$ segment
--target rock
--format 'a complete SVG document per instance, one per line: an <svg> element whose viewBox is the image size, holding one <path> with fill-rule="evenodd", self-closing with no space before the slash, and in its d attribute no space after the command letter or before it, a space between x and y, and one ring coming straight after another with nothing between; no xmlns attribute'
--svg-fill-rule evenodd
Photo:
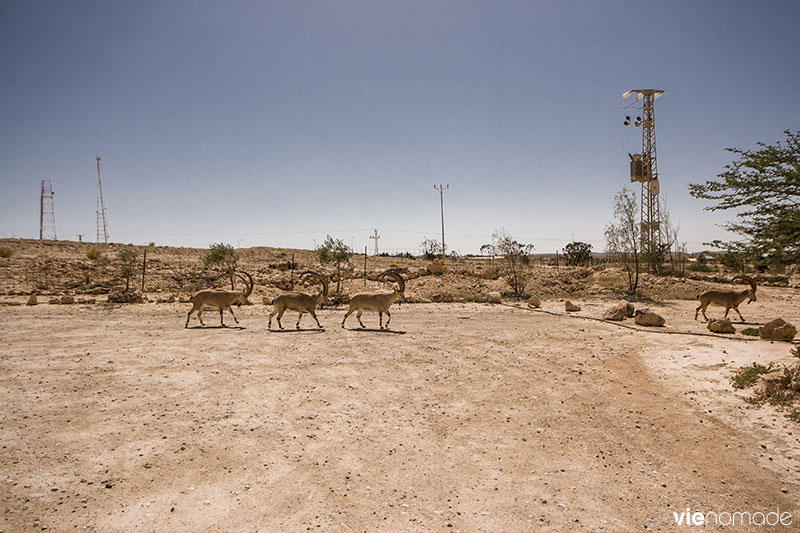
<svg viewBox="0 0 800 533"><path fill-rule="evenodd" d="M528 307L539 308L540 308L542 304L541 300L537 297L535 296L531 296L528 301L527 303Z"/></svg>
<svg viewBox="0 0 800 533"><path fill-rule="evenodd" d="M27 301L27 305L32 306L33 306L38 304L38 300L36 295L34 294L32 294Z"/></svg>
<svg viewBox="0 0 800 533"><path fill-rule="evenodd" d="M62 304L73 304L75 303L75 299L74 297L69 295L66 295L61 297L60 302Z"/></svg>
<svg viewBox="0 0 800 533"><path fill-rule="evenodd" d="M627 312L625 308L618 305L615 305L605 311L603 315L603 319L608 320L617 321L621 321L628 317Z"/></svg>
<svg viewBox="0 0 800 533"><path fill-rule="evenodd" d="M138 291L130 289L126 291L125 290L112 292L108 296L108 302L113 303L143 303L144 300L142 296Z"/></svg>
<svg viewBox="0 0 800 533"><path fill-rule="evenodd" d="M435 275L439 275L444 274L446 270L445 265L437 261L432 261L427 267L427 271L431 274Z"/></svg>
<svg viewBox="0 0 800 533"><path fill-rule="evenodd" d="M771 321L759 328L760 337L765 339L792 340L797 333L796 327L780 318Z"/></svg>
<svg viewBox="0 0 800 533"><path fill-rule="evenodd" d="M708 323L707 327L709 331L717 333L728 333L732 334L736 332L736 331L730 320L726 318L718 319L711 318Z"/></svg>
<svg viewBox="0 0 800 533"><path fill-rule="evenodd" d="M635 323L642 326L663 326L665 323L665 319L659 315L647 309L637 310L635 313Z"/></svg>
<svg viewBox="0 0 800 533"><path fill-rule="evenodd" d="M635 313L635 308L633 304L626 301L622 300L617 303L617 306L624 309L627 317L629 318L634 317Z"/></svg>
<svg viewBox="0 0 800 533"><path fill-rule="evenodd" d="M502 297L500 293L498 292L490 292L487 297L488 304L489 303L497 304L502 303Z"/></svg>
<svg viewBox="0 0 800 533"><path fill-rule="evenodd" d="M581 307L575 304L568 300L565 303L565 310L568 312L572 312L581 311Z"/></svg>
<svg viewBox="0 0 800 533"><path fill-rule="evenodd" d="M48 302L50 304L60 304L61 302L60 298L56 298L50 298Z"/></svg>

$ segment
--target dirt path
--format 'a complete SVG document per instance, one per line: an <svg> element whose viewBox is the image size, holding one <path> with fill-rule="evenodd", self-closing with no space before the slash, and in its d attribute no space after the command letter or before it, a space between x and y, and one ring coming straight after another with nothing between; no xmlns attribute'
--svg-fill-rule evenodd
<svg viewBox="0 0 800 533"><path fill-rule="evenodd" d="M343 310L322 311L319 316L328 331L266 333L267 307L257 305L237 312L244 328L182 329L187 306L149 304L111 309L94 306L44 306L0 309L0 383L3 531L63 530L288 531L576 531L675 531L672 513L689 507L707 511L790 511L800 524L797 429L775 418L775 425L761 429L756 418L764 413L738 411L741 401L720 380L728 368L686 379L689 364L716 365L717 349L732 352L730 358L786 359L784 346L689 337L682 346L671 336L624 332L612 326L480 304L404 305L392 314L393 333L339 329ZM706 354L693 363L682 352ZM211 312L206 323L218 323Z"/></svg>

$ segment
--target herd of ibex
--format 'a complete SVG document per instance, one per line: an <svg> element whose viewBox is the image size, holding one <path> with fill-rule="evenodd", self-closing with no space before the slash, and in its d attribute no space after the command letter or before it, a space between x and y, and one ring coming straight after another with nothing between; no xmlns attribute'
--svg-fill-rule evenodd
<svg viewBox="0 0 800 533"><path fill-rule="evenodd" d="M299 312L295 328L300 329L300 320L305 313L309 313L321 330L322 326L315 313L317 306L323 306L327 299L329 286L327 277L310 270L302 273L300 279L302 283L313 278L321 284L321 291L315 295L301 292L290 292L281 295L272 300L273 310L269 316L268 329L272 328L272 318L276 317L279 328L283 329L281 319L286 310ZM380 280L389 280L397 283L399 287L390 293L374 292L366 292L355 294L350 298L348 310L342 322L343 329L348 316L355 312L361 328L366 327L361 320L362 312L378 312L380 329L388 329L391 316L389 309L394 302L404 300L405 282L401 274L390 269L379 276ZM203 290L194 295L190 300L193 305L187 316L185 327L187 327L192 313L196 312L201 325L204 325L201 315L204 307L215 307L219 310L221 326L224 326L223 311L228 310L238 324L238 322L230 306L247 304L247 299L253 291L254 283L251 275L242 271L247 280L240 274L236 275L246 284L243 292L220 290ZM383 325L383 313L387 314L387 322Z"/></svg>
<svg viewBox="0 0 800 533"><path fill-rule="evenodd" d="M354 312L361 327L365 327L361 319L363 312L377 312L379 316L379 327L388 329L391 319L390 308L394 302L402 302L404 298L405 282L401 274L393 270L388 270L379 276L379 280L397 282L397 287L391 292L364 292L353 295L349 301L349 307L341 323L343 329L347 318ZM309 313L321 330L322 326L315 313L317 306L323 306L327 299L329 286L327 277L316 272L309 270L302 273L300 278L301 283L313 278L321 284L321 291L316 294L308 294L301 292L291 292L280 295L272 301L273 309L268 321L268 329L272 329L272 319L275 315L279 328L283 329L281 319L286 310L299 312L295 328L300 329L300 320L305 313ZM196 312L201 325L204 325L201 315L205 307L214 307L219 310L221 326L224 326L223 313L226 309L238 324L231 306L246 304L254 288L254 282L252 276L246 272L236 275L246 284L243 292L220 290L204 290L195 294L190 300L193 305L187 316L185 328L188 326L191 315ZM751 288L740 290L708 290L698 296L700 303L695 312L695 321L700 312L707 321L706 310L710 304L725 307L725 318L731 309L735 310L743 322L745 320L737 307L746 299L750 302L756 301L756 282L750 276L738 275L731 280L742 279L749 283ZM384 312L387 316L386 325L382 324Z"/></svg>

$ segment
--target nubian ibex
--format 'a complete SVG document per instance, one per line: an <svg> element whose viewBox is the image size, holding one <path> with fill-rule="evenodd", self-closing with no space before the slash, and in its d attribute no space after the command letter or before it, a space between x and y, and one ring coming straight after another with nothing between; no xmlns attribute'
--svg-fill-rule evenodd
<svg viewBox="0 0 800 533"><path fill-rule="evenodd" d="M322 285L321 291L317 294L313 295L297 292L283 294L277 297L272 301L273 311L269 316L268 329L271 329L271 321L273 316L277 315L277 321L278 325L282 330L281 318L286 310L296 311L299 313L296 325L297 330L300 328L300 320L304 313L309 313L316 321L318 328L323 329L315 313L315 308L319 305L324 304L327 298L329 285L326 277L314 271L306 271L301 274L300 280L304 281L309 278L316 278Z"/></svg>
<svg viewBox="0 0 800 533"><path fill-rule="evenodd" d="M380 279L387 279L397 282L398 288L389 293L379 293L375 292L359 293L352 296L349 301L349 308L342 321L342 328L344 328L346 319L355 311L360 326L364 328L365 326L361 320L361 316L364 311L375 312L379 312L379 321L380 329L384 329L382 318L383 313L387 313L387 321L385 326L388 330L391 317L389 310L390 306L396 301L402 301L404 298L405 282L401 275L397 272L391 270L381 274Z"/></svg>
<svg viewBox="0 0 800 533"><path fill-rule="evenodd" d="M740 319L745 322L737 306L749 297L748 303L757 301L756 294L756 283L754 279L748 276L742 275L738 275L731 280L742 279L750 284L750 289L736 290L709 290L702 293L698 296L700 303L696 310L695 319L696 320L699 312L702 312L704 319L708 321L705 310L711 304L726 307L725 315L726 319L731 308L739 314Z"/></svg>
<svg viewBox="0 0 800 533"><path fill-rule="evenodd" d="M193 305L187 316L185 327L188 327L190 317L196 310L198 319L201 325L204 325L201 317L203 310L206 306L215 307L219 310L221 326L225 326L223 319L223 311L228 310L231 314L238 325L238 320L233 313L231 305L243 305L248 303L247 298L251 295L254 286L254 282L251 276L247 272L243 272L247 279L237 272L236 276L244 282L245 286L244 292L240 292L223 290L204 290L197 293L191 297L190 301Z"/></svg>

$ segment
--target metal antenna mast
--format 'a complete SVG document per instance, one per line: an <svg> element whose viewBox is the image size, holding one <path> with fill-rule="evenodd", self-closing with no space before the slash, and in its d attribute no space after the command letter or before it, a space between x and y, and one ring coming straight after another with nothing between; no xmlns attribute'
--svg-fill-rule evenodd
<svg viewBox="0 0 800 533"><path fill-rule="evenodd" d="M443 212L443 191L449 189L449 184L443 187L441 184L438 186L434 185L434 189L440 191L440 202L441 214L442 236L442 259L444 259L446 254L445 241L444 217Z"/></svg>
<svg viewBox="0 0 800 533"><path fill-rule="evenodd" d="M100 242L102 237L104 243L108 243L108 234L106 214L106 210L104 206L101 177L100 165L101 157L96 155L97 173L98 180L97 183L97 242Z"/></svg>
<svg viewBox="0 0 800 533"><path fill-rule="evenodd" d="M663 94L664 90L644 89L628 91L622 95L624 99L635 93L638 100L642 99L642 116L633 121L630 116L626 116L625 126L635 125L642 128L642 153L630 155L631 159L631 182L641 182L641 202L640 206L641 228L641 252L653 266L661 245L661 235L660 204L659 199L660 185L657 167L654 106L654 100Z"/></svg>
<svg viewBox="0 0 800 533"><path fill-rule="evenodd" d="M374 235L370 236L370 239L373 239L375 242L375 246L374 255L377 256L379 255L379 250L378 243L380 236L377 229L374 229Z"/></svg>
<svg viewBox="0 0 800 533"><path fill-rule="evenodd" d="M54 193L52 189L52 185L50 180L42 180L41 185L40 208L40 240L51 239L57 241L54 211Z"/></svg>

